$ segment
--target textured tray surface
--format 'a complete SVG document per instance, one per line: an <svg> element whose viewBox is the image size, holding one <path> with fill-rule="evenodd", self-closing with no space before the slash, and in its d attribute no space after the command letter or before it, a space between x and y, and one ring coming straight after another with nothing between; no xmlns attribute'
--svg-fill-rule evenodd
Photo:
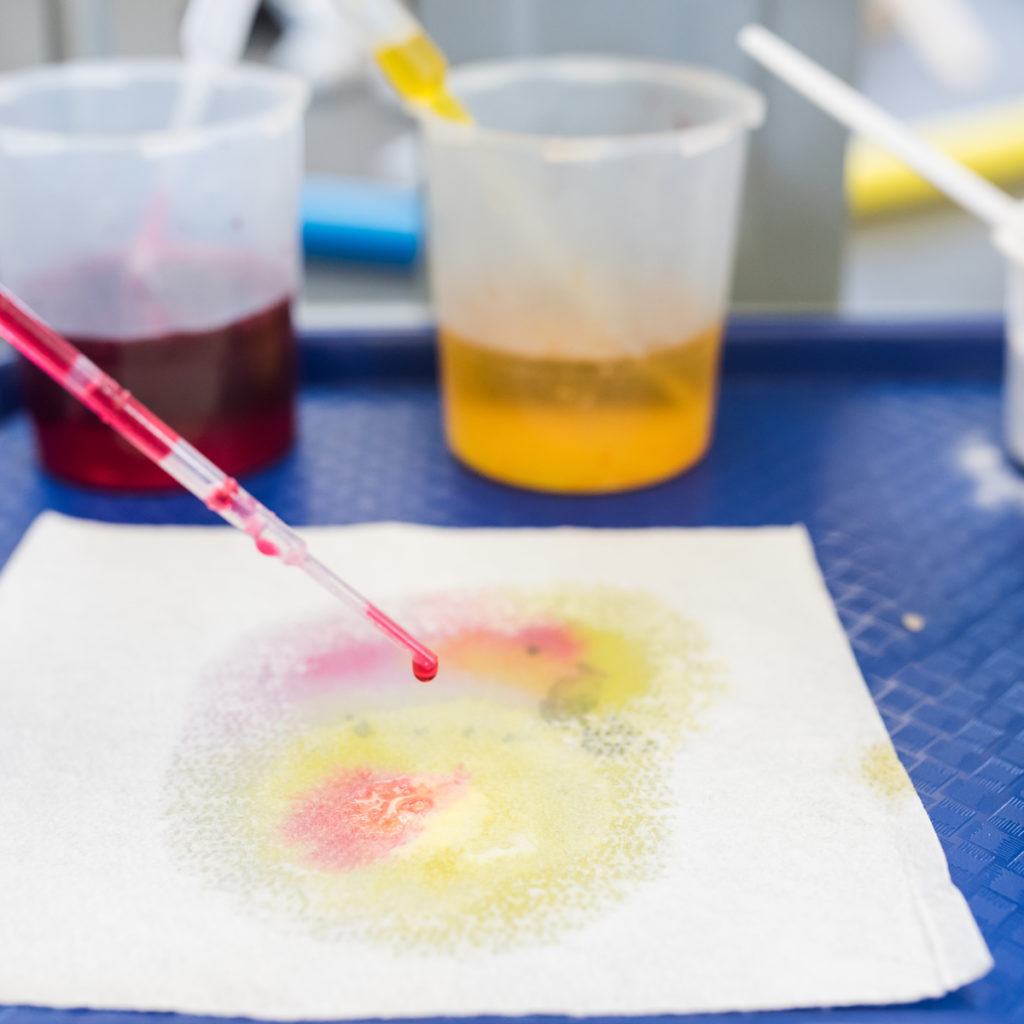
<svg viewBox="0 0 1024 1024"><path fill-rule="evenodd" d="M828 583L873 695L946 850L955 884L966 894L998 964L989 977L943 1000L908 1008L748 1015L760 1020L1024 1020L1024 480L998 456L998 381L991 346L974 362L971 378L920 370L929 364L921 349L877 358L858 368L856 356L837 369L821 359L773 359L770 348L753 358L740 354L726 375L717 438L711 455L691 474L647 491L605 498L559 498L506 490L459 467L445 452L432 379L422 374L430 359L396 349L387 377L329 352L310 348L301 427L305 439L287 462L249 481L250 489L287 519L303 525L395 519L451 526L589 525L589 526L749 526L804 521L810 528ZM11 410L0 420L0 563L9 555L29 522L43 508L119 522L213 523L213 517L189 497L115 498L71 490L44 479L35 468L25 418ZM0 1024L127 1024L127 1017L155 1021L157 1015L0 1008ZM904 614L924 617L924 629L912 633L904 625ZM751 371L766 355L775 372Z"/></svg>

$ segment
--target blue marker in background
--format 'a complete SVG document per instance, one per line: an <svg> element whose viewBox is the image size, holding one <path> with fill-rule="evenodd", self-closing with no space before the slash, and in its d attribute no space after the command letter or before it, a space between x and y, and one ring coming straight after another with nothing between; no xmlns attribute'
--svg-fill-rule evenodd
<svg viewBox="0 0 1024 1024"><path fill-rule="evenodd" d="M303 245L307 256L388 264L409 265L417 259L423 233L423 210L419 193L414 189L344 178L310 177L304 183L301 205Z"/></svg>

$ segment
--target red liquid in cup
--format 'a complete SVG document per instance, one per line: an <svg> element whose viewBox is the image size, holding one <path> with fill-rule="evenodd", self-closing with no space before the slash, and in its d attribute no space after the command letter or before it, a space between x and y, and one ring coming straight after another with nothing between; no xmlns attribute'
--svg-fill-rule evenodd
<svg viewBox="0 0 1024 1024"><path fill-rule="evenodd" d="M295 349L289 299L242 319L212 330L160 334L142 339L112 339L66 335L73 344L228 474L244 474L264 466L283 455L295 440ZM28 409L32 415L41 459L47 470L66 481L89 486L129 490L150 490L176 487L173 480L34 366L22 359L22 378Z"/></svg>

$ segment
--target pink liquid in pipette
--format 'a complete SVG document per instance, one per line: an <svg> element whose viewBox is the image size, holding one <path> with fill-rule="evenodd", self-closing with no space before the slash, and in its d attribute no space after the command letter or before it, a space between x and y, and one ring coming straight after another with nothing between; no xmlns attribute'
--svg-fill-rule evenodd
<svg viewBox="0 0 1024 1024"><path fill-rule="evenodd" d="M219 513L230 508L233 500L239 494L239 485L236 479L228 477L206 500L206 505L212 511Z"/></svg>
<svg viewBox="0 0 1024 1024"><path fill-rule="evenodd" d="M72 344L0 292L0 328L4 328L4 335L18 351L69 391L100 418L156 464L168 455L181 437L108 375L89 380L83 391L77 391L71 383L73 368L82 355Z"/></svg>
<svg viewBox="0 0 1024 1024"><path fill-rule="evenodd" d="M256 549L262 554L269 557L274 557L280 554L278 547L270 541L262 537L255 538Z"/></svg>
<svg viewBox="0 0 1024 1024"><path fill-rule="evenodd" d="M275 543L262 536L267 524L264 515L272 515L232 479L206 460L165 423L112 378L89 361L67 340L40 321L0 286L0 337L4 337L23 355L95 413L108 425L157 465L172 457L183 458L180 451L191 451L192 465L221 477L221 482L207 494L194 491L209 507L237 525L227 513L236 511L245 515L244 528L262 554L281 557L287 564L301 564L305 554L291 562L292 550L282 552ZM436 656L378 608L344 585L356 599L365 615L390 638L411 652L414 675L423 682L434 678L439 665ZM282 522L277 527L291 533Z"/></svg>
<svg viewBox="0 0 1024 1024"><path fill-rule="evenodd" d="M367 616L377 627L411 651L413 655L412 663L414 675L422 682L430 681L436 676L438 669L438 658L430 651L424 647L399 625L373 604L367 603L366 610Z"/></svg>

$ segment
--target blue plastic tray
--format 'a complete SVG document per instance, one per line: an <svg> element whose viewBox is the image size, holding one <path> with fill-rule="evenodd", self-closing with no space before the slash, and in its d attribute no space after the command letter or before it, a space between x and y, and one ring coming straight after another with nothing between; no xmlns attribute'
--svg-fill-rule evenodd
<svg viewBox="0 0 1024 1024"><path fill-rule="evenodd" d="M1024 504L978 504L973 481L957 466L958 451L968 440L999 444L1000 323L858 324L820 320L736 322L730 328L718 431L712 453L698 468L677 480L642 492L601 498L565 498L514 491L476 477L448 457L441 436L429 334L304 338L303 442L286 462L248 481L253 492L297 524L320 524L395 519L445 525L740 526L804 521L813 535L822 566L866 679L946 850L954 880L968 898L997 962L989 977L945 999L907 1007L738 1015L736 1021L968 1021L1024 1019ZM45 508L116 522L205 523L215 519L189 496L116 498L73 490L45 479L35 468L27 424L18 410L13 367L0 365L0 562L5 560L34 516ZM153 1024L162 1015L0 1008L0 1024L136 1024ZM901 621L907 611L925 617L923 632L908 633Z"/></svg>

